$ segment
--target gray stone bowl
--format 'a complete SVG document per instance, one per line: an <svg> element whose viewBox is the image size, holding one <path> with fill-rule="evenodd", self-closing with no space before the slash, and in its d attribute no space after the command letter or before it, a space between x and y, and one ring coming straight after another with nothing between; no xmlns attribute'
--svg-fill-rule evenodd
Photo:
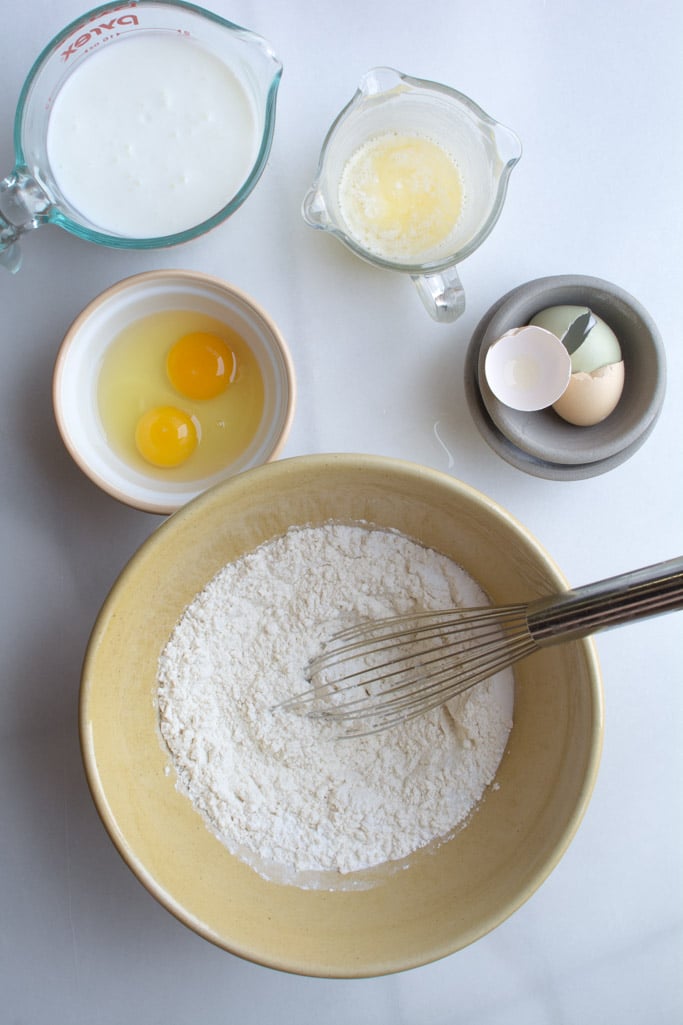
<svg viewBox="0 0 683 1025"><path fill-rule="evenodd" d="M501 298L482 318L470 342L465 367L465 388L470 413L486 441L507 462L533 475L553 479L580 479L601 474L624 462L641 446L653 430L663 403L666 381L666 365L663 345L657 328L647 311L626 291L604 280L588 276L565 275L540 278L519 286ZM587 427L574 426L561 419L552 409L530 412L512 410L499 402L488 387L483 369L486 350L506 331L527 324L534 315L547 307L564 304L587 306L612 328L620 342L625 368L624 390L618 406L602 423Z"/></svg>

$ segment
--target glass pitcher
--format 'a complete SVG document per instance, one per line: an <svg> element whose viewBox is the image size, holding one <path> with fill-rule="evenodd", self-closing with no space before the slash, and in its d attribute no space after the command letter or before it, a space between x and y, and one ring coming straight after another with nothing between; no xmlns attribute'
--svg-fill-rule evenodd
<svg viewBox="0 0 683 1025"><path fill-rule="evenodd" d="M15 272L21 263L18 239L25 232L46 223L53 223L84 239L107 246L136 249L150 249L185 242L213 228L231 215L246 199L263 173L272 142L277 92L283 67L265 39L194 5L177 0L116 0L92 10L65 28L42 52L30 71L20 95L14 125L15 168L0 184L0 263ZM61 190L48 156L48 124L56 97L71 75L96 54L131 36L140 37L188 38L220 60L239 84L252 113L254 142L251 166L233 195L215 212L183 230L146 237L111 230L87 218Z"/></svg>
<svg viewBox="0 0 683 1025"><path fill-rule="evenodd" d="M511 171L521 156L521 143L514 132L490 118L477 104L456 90L433 82L409 77L391 68L379 67L365 73L353 98L334 121L324 141L315 178L305 196L302 208L303 218L310 226L330 232L360 257L376 266L410 275L429 314L437 321L450 322L462 314L465 307L465 293L459 279L457 265L474 251L490 233L501 212ZM463 200L452 230L428 254L407 252L399 258L376 246L370 247L350 225L341 200L341 186L352 160L375 140L392 137L401 140L427 140L451 156L459 174ZM392 229L395 236L401 234L397 222ZM366 169L366 175L376 175L376 171ZM399 190L406 183L398 181ZM395 181L393 195L397 196Z"/></svg>

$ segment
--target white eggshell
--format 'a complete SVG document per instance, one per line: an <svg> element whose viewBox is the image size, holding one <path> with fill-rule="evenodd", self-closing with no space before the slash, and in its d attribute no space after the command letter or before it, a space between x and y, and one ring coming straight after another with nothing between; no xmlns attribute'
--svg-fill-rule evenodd
<svg viewBox="0 0 683 1025"><path fill-rule="evenodd" d="M565 421L578 426L591 426L601 422L615 409L622 394L624 383L624 362L620 361L600 368L592 373L580 372L573 374L563 395L553 404L553 408Z"/></svg>
<svg viewBox="0 0 683 1025"><path fill-rule="evenodd" d="M571 373L571 361L567 350L558 338L550 332L539 327L529 326L521 328L512 329L491 345L486 355L484 369L486 380L496 398L510 408L522 411L533 411L549 407L565 392Z"/></svg>

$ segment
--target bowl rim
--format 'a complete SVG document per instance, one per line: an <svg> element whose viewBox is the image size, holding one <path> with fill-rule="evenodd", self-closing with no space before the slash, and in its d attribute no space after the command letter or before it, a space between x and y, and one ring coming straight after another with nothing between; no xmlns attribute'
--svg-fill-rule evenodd
<svg viewBox="0 0 683 1025"><path fill-rule="evenodd" d="M320 953L316 964L293 961L284 951L277 957L263 955L257 948L215 934L161 885L129 845L108 802L106 786L101 777L89 717L89 706L93 685L91 673L99 645L108 628L120 597L135 574L137 559L144 559L215 505L230 506L231 494L255 483L263 494L264 481L282 480L300 471L317 475L339 468L361 473L398 474L418 482L430 481L485 507L492 516L503 522L534 550L559 588L568 586L566 578L536 538L515 517L483 493L441 471L391 457L334 453L292 457L251 469L210 488L170 517L141 544L116 579L98 614L90 636L83 665L79 703L79 736L87 783L100 818L124 861L151 895L184 924L215 945L248 961L294 974L328 978L366 978L389 974L431 963L466 947L496 928L528 900L554 870L570 844L586 812L596 782L602 749L604 722L602 679L595 646L591 637L579 641L587 666L592 714L585 771L575 801L549 854L535 867L528 880L503 907L491 914L456 943L433 947L419 959L405 960L378 956L374 964L340 964Z"/></svg>
<svg viewBox="0 0 683 1025"><path fill-rule="evenodd" d="M224 279L201 271L169 268L141 272L126 277L110 285L89 301L68 327L57 353L52 378L52 401L54 417L63 443L74 461L84 474L103 491L124 504L142 511L164 515L173 513L200 494L205 488L168 493L166 497L139 497L112 483L107 476L92 466L66 427L62 396L68 357L75 340L85 324L100 308L118 295L136 289L142 293L147 286L154 287L157 283L176 282L180 285L207 286L212 289L232 296L266 326L270 341L283 367L284 397L279 434L274 437L268 449L267 462L277 459L286 444L293 422L297 399L297 383L292 355L282 333L269 313L247 292ZM226 470L225 477L235 475Z"/></svg>

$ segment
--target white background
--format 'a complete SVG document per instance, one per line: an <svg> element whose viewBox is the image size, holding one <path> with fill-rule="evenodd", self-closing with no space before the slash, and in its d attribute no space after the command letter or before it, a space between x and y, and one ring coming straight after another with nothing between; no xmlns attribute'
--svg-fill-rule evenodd
<svg viewBox="0 0 683 1025"><path fill-rule="evenodd" d="M130 273L165 266L204 270L230 280L262 302L286 335L298 373L300 403L285 455L351 450L397 456L445 470L497 500L531 529L575 585L682 553L683 313L682 90L683 5L676 0L479 0L313 2L309 0L213 0L213 10L268 37L284 63L273 149L264 177L244 207L212 235L170 252L130 254L98 249L50 227L26 237L22 271L0 276L2 323L0 374L1 541L0 804L0 1021L9 1025L191 1025L288 1023L338 1025L593 1025L666 1025L683 1019L683 743L680 613L599 636L606 702L605 750L594 798L569 852L538 893L492 935L439 963L391 977L357 982L293 977L241 961L196 937L151 898L116 854L93 808L81 766L76 730L80 664L95 615L118 571L162 519L123 507L93 486L73 464L60 442L51 411L51 375L58 346L70 322L95 294ZM500 222L480 250L461 267L468 312L453 326L436 325L426 315L408 280L365 266L331 238L304 225L299 210L324 134L366 69L382 63L455 86L520 134L524 148ZM602 477L576 483L540 481L510 467L486 447L467 413L462 374L466 344L481 315L507 290L537 276L567 273L590 274L611 280L636 296L658 324L668 353L668 389L663 414L652 436L630 461ZM12 115L22 82L38 52L63 25L84 12L80 0L15 4L3 21L0 141L3 174L12 168Z"/></svg>

